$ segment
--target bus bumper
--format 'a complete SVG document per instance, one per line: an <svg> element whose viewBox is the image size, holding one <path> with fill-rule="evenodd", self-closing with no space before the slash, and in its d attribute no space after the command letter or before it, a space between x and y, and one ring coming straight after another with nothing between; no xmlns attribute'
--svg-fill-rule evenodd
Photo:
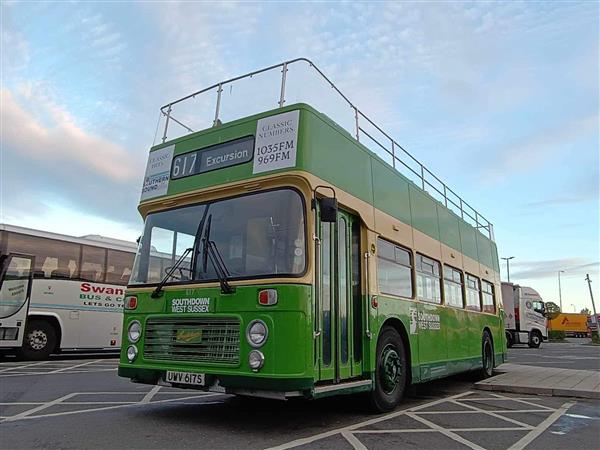
<svg viewBox="0 0 600 450"><path fill-rule="evenodd" d="M118 373L119 377L129 378L132 382L145 384L156 385L213 392L270 398L282 399L301 396L310 397L314 382L313 378L285 378L257 377L242 375L205 374L205 386L171 383L165 381L167 371L163 370L119 366Z"/></svg>

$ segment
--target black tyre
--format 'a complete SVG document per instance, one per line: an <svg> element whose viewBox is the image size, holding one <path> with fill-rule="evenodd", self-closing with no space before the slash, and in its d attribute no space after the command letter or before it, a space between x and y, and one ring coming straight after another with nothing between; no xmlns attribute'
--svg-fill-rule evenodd
<svg viewBox="0 0 600 450"><path fill-rule="evenodd" d="M403 397L408 378L407 360L402 339L398 332L393 327L384 327L379 336L377 347L376 362L375 385L374 389L370 394L370 402L373 409L377 412L384 412L392 410L396 407Z"/></svg>
<svg viewBox="0 0 600 450"><path fill-rule="evenodd" d="M511 333L507 332L506 333L506 342L507 348L512 348L514 344L514 341Z"/></svg>
<svg viewBox="0 0 600 450"><path fill-rule="evenodd" d="M536 330L535 330L530 333L530 337L529 342L528 344L530 348L539 348L542 342L542 337L540 332Z"/></svg>
<svg viewBox="0 0 600 450"><path fill-rule="evenodd" d="M493 376L494 360L494 356L493 343L490 335L486 330L482 337L482 374L483 378L488 378Z"/></svg>
<svg viewBox="0 0 600 450"><path fill-rule="evenodd" d="M42 360L47 359L50 354L54 351L57 341L57 333L53 326L49 323L43 320L33 320L28 322L25 329L25 333L22 346L17 355L25 360Z"/></svg>

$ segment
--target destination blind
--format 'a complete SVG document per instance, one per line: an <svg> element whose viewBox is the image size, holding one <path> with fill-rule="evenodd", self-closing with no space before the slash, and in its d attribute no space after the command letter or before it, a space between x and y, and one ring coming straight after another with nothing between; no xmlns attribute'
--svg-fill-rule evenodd
<svg viewBox="0 0 600 450"><path fill-rule="evenodd" d="M177 179L224 168L252 161L254 148L254 136L246 137L200 149L174 157L171 169L171 179Z"/></svg>

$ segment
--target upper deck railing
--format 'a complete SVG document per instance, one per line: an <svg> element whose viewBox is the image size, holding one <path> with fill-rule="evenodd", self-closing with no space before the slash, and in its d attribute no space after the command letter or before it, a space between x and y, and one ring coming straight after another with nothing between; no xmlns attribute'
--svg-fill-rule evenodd
<svg viewBox="0 0 600 450"><path fill-rule="evenodd" d="M327 76L309 60L304 58L298 58L223 81L169 103L161 108L159 123L164 119L162 142L166 142L171 123L177 124L187 132L194 132L192 122L202 113L213 120L207 121L205 117L196 130L217 126L224 120L229 121L276 107L282 108L286 103L305 102L328 114L357 140L383 159L395 169L402 173L427 192L494 241L493 225L484 217L399 144L393 138L355 106ZM332 95L319 93L311 100L307 99L315 86L315 82L323 87L327 87L337 102L334 106L323 97ZM243 83L253 85L251 91L241 96L248 99L251 105L248 111L248 103L243 108L239 96L232 95L234 86L244 88ZM309 78L300 80L291 78L294 74L290 67L297 71L308 70ZM270 99L263 89L272 89L275 84L277 91ZM233 109L233 113L223 110L228 105ZM175 117L176 109L181 109L181 115ZM294 83L298 84L295 91L290 85ZM232 103L226 103L224 95L231 95L226 99ZM214 104L210 102L211 97L206 95L211 93ZM251 98L258 93L260 98ZM327 104L320 107L324 99ZM403 166L408 172L400 171ZM290 102L290 96L294 101Z"/></svg>

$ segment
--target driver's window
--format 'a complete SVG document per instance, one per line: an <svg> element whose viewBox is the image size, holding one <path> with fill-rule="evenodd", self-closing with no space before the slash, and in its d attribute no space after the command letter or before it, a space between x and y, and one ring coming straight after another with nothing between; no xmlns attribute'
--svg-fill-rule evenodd
<svg viewBox="0 0 600 450"><path fill-rule="evenodd" d="M187 248L193 247L194 241L194 236L179 232L158 227L152 227L151 238L151 268L148 282L156 282L161 280L176 262L185 252ZM168 281L178 281L182 279L186 280L190 278L191 258L191 254L188 254L185 259L174 272Z"/></svg>
<svg viewBox="0 0 600 450"><path fill-rule="evenodd" d="M544 305L542 302L536 301L532 303L534 304L533 305L534 311L541 314L544 314L545 310Z"/></svg>

